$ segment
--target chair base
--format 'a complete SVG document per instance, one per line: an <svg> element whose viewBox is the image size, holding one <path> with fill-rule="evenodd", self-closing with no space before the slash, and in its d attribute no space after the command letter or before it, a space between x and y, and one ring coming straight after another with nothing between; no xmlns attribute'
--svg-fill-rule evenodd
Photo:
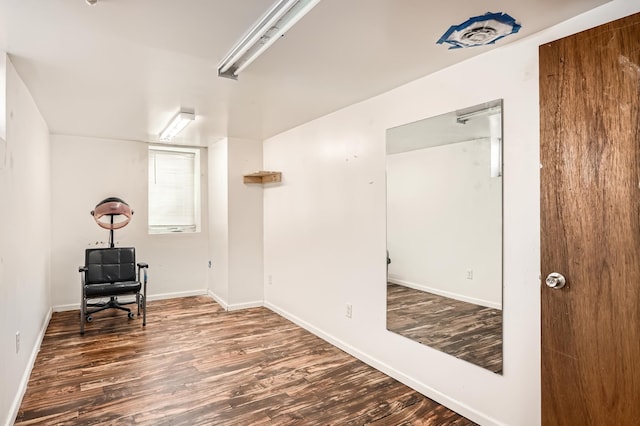
<svg viewBox="0 0 640 426"><path fill-rule="evenodd" d="M105 310L110 309L115 309L124 311L128 313L128 316L131 320L135 316L131 309L124 306L125 305L134 304L137 302L135 301L123 303L118 302L117 297L111 296L109 301L102 303L87 303L86 307L92 307L97 309L86 310L85 317L87 322L93 321L92 314Z"/></svg>

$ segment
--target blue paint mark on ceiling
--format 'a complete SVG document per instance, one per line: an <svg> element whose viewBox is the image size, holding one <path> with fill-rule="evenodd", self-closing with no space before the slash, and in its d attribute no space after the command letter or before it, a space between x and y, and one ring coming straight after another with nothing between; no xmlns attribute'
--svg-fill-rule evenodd
<svg viewBox="0 0 640 426"><path fill-rule="evenodd" d="M521 25L516 23L515 19L506 13L499 12L495 13L489 12L484 15L469 18L468 20L458 25L451 26L436 43L441 44L445 43L450 44L449 49L465 48L491 44L511 34L517 33L520 29Z"/></svg>

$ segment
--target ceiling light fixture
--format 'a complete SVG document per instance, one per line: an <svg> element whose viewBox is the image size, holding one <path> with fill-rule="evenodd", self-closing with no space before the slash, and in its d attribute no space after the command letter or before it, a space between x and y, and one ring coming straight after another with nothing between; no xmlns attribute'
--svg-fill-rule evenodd
<svg viewBox="0 0 640 426"><path fill-rule="evenodd" d="M317 4L321 0L278 0L251 28L231 50L218 67L218 76L237 80L237 75L257 58Z"/></svg>
<svg viewBox="0 0 640 426"><path fill-rule="evenodd" d="M85 0L88 5L92 6L96 5L96 4L98 0Z"/></svg>
<svg viewBox="0 0 640 426"><path fill-rule="evenodd" d="M162 132L160 133L159 138L162 141L170 141L192 121L195 119L195 115L193 111L187 111L181 109L179 113L175 116L172 119Z"/></svg>

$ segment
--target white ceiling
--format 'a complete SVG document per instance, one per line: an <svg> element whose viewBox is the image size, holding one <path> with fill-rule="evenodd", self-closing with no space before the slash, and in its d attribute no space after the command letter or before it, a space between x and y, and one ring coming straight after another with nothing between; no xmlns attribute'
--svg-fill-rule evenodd
<svg viewBox="0 0 640 426"><path fill-rule="evenodd" d="M240 75L237 81L217 77L217 65L231 47L275 0L99 0L96 6L88 6L84 0L0 0L0 49L5 50L32 94L50 128L51 133L146 141L157 141L157 135L181 106L195 109L197 119L174 142L202 146L226 136L263 139L358 101L366 99L470 57L512 42L604 3L609 0L463 0L442 2L419 0L324 0ZM490 11L508 13L522 25L520 32L497 42L495 46L451 50L435 43L448 28Z"/></svg>

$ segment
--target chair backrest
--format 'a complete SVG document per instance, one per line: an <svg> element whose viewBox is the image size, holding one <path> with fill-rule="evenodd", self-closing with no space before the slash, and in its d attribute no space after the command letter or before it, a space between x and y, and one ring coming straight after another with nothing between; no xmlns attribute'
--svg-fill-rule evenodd
<svg viewBox="0 0 640 426"><path fill-rule="evenodd" d="M87 270L85 277L85 284L92 284L122 282L136 281L136 277L135 248L98 248L94 249L87 249L85 255L85 266Z"/></svg>

